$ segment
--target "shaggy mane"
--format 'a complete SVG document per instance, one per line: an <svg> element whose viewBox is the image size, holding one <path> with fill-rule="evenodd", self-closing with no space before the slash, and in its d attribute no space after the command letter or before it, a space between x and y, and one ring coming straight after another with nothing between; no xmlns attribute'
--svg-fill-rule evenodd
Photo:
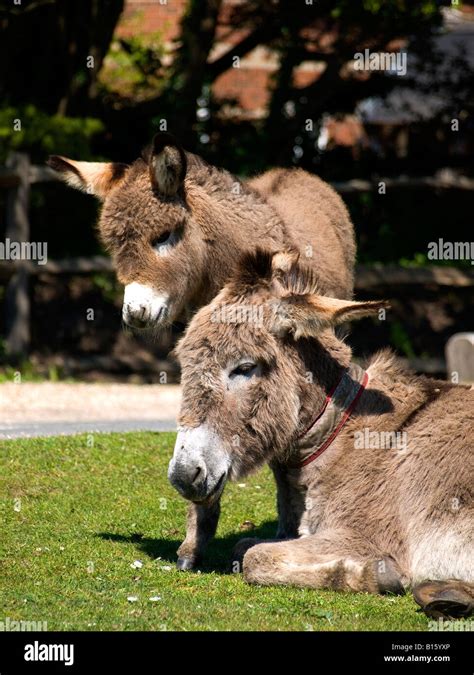
<svg viewBox="0 0 474 675"><path fill-rule="evenodd" d="M306 265L301 265L298 260L293 262L288 270L281 271L277 270L276 277L280 282L291 294L305 296L303 295L319 294L318 286L315 271Z"/></svg>
<svg viewBox="0 0 474 675"><path fill-rule="evenodd" d="M240 292L252 289L260 285L268 286L272 280L277 280L289 293L302 296L319 292L315 273L309 266L299 264L299 252L292 250L275 253L258 247L255 251L245 253L239 261L234 282Z"/></svg>
<svg viewBox="0 0 474 675"><path fill-rule="evenodd" d="M272 277L272 262L273 256L270 251L258 248L253 252L248 252L243 255L239 261L235 277L238 286L251 289L256 286L270 282Z"/></svg>

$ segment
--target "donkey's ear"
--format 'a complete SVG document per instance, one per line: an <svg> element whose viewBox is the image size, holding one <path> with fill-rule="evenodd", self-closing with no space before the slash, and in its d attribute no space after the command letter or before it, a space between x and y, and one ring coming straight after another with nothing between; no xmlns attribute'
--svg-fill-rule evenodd
<svg viewBox="0 0 474 675"><path fill-rule="evenodd" d="M358 319L368 316L378 315L380 310L389 308L390 304L386 301L366 301L361 302L342 300L313 294L301 295L289 294L273 301L274 317L272 328L272 332L278 336L283 337L288 334L293 334L295 339L303 337L315 337L323 330L351 320Z"/></svg>
<svg viewBox="0 0 474 675"><path fill-rule="evenodd" d="M50 156L47 163L52 169L59 173L61 179L73 187L89 194L93 194L102 200L106 197L110 190L121 182L128 168L127 164L115 163L83 162L70 159L60 156Z"/></svg>
<svg viewBox="0 0 474 675"><path fill-rule="evenodd" d="M185 153L182 147L171 134L162 132L155 135L152 142L152 150L149 159L149 164L150 178L153 186L162 194L166 196L174 196L182 186L186 174L187 166L187 162Z"/></svg>

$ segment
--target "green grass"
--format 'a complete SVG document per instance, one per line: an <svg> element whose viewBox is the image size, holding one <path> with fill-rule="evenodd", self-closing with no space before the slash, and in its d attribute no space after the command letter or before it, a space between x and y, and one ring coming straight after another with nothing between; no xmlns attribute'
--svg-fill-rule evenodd
<svg viewBox="0 0 474 675"><path fill-rule="evenodd" d="M75 382L74 378L69 376L65 376L62 369L55 366L41 367L29 361L23 361L16 366L7 365L0 367L0 384L11 382L15 383L30 382Z"/></svg>
<svg viewBox="0 0 474 675"><path fill-rule="evenodd" d="M174 570L175 553L184 536L186 504L167 482L166 467L173 448L174 434L136 433L9 441L0 444L0 483L2 532L0 540L0 620L48 621L48 630L424 630L429 620L418 612L411 597L383 597L289 588L263 588L246 585L239 574L229 574L227 566L233 546L243 536L273 536L275 529L275 496L272 476L267 469L245 481L245 488L234 483L227 487L223 500L222 516L215 542L209 547L206 566L198 573L184 573ZM139 570L130 567L137 559L144 564ZM256 525L249 533L247 520ZM158 596L162 599L154 602L149 598Z"/></svg>

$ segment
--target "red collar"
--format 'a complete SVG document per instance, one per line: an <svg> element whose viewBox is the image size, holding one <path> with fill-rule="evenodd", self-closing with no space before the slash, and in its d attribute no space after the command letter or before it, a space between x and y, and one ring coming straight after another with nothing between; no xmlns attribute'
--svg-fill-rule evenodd
<svg viewBox="0 0 474 675"><path fill-rule="evenodd" d="M368 373L355 364L351 364L349 368L344 372L338 383L327 396L323 407L307 429L298 438L298 449L311 448L311 453L303 459L298 462L293 466L301 468L309 464L319 457L333 442L350 417L355 407L367 385L369 378Z"/></svg>

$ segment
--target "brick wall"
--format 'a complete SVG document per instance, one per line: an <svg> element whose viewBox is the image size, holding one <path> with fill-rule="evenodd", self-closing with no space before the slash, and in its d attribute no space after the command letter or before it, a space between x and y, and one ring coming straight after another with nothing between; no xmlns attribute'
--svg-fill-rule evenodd
<svg viewBox="0 0 474 675"><path fill-rule="evenodd" d="M259 47L240 60L239 67L230 69L217 78L213 90L215 97L219 100L229 100L235 103L232 113L251 118L263 116L269 102L273 75L278 67L278 61L274 53L263 47ZM162 35L164 41L170 45L173 39L179 37L180 21L187 5L187 0L126 0L125 9L116 32L121 36L126 37L137 34L148 34L158 32ZM224 0L217 30L217 42L211 55L211 61L239 42L246 35L245 31L233 28L229 23L229 8L239 0ZM295 82L297 86L306 86L318 76L318 71L314 64L308 64L295 71Z"/></svg>
<svg viewBox="0 0 474 675"><path fill-rule="evenodd" d="M163 34L163 37L166 42L171 41L179 35L179 23L187 4L187 0L167 0L167 2L162 4L162 0L126 0L124 10L117 31L120 36L127 37L138 32L144 34L159 32Z"/></svg>

